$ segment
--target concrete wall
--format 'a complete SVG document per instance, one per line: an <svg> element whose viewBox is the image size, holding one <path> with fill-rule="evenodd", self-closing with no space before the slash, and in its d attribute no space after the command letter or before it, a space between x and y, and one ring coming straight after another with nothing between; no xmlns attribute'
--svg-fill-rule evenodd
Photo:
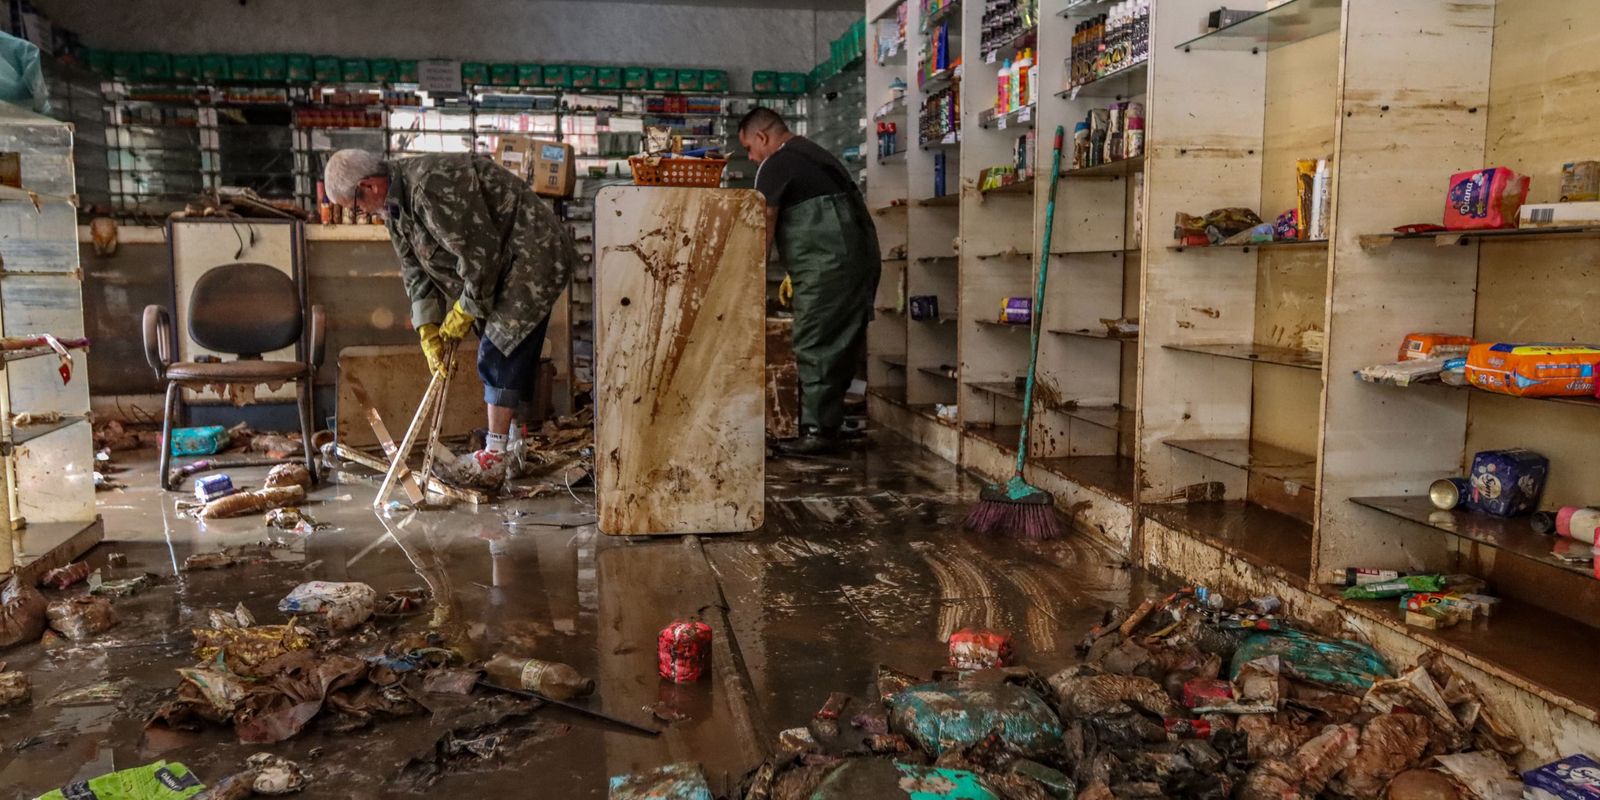
<svg viewBox="0 0 1600 800"><path fill-rule="evenodd" d="M247 53L254 52L302 52L360 57L433 57L465 60L657 65L728 69L735 89L749 89L749 71L765 69L805 72L828 55L828 44L863 14L860 10L813 10L809 8L747 8L566 0L459 0L449 3L409 0L328 3L317 0L206 0L142 0L133 3L96 0L38 0L37 5L58 24L77 32L90 47L142 51Z"/></svg>

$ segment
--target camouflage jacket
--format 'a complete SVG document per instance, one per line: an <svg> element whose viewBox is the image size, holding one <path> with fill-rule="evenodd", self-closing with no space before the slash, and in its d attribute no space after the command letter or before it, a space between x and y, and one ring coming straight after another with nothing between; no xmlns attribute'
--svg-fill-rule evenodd
<svg viewBox="0 0 1600 800"><path fill-rule="evenodd" d="M548 202L536 195L524 181L485 157L462 154L437 154L390 160L387 228L402 265L404 285L411 302L413 325L438 324L456 301L481 324L481 333L503 353L510 353L549 313L567 285L578 258L571 236Z"/></svg>

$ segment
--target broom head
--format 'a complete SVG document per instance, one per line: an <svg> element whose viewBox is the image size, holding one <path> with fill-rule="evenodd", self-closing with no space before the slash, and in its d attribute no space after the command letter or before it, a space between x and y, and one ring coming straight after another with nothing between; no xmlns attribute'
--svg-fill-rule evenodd
<svg viewBox="0 0 1600 800"><path fill-rule="evenodd" d="M1062 530L1051 494L1027 483L1019 476L1015 476L1004 485L991 485L982 490L979 501L967 515L964 524L967 529L981 534L1002 534L1035 540L1055 539L1061 536Z"/></svg>

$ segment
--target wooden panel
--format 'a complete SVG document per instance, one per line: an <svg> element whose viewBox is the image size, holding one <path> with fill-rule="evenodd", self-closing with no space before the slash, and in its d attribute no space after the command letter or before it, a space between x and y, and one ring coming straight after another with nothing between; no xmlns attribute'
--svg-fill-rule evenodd
<svg viewBox="0 0 1600 800"><path fill-rule="evenodd" d="M789 318L767 318L765 323L766 427L767 435L780 440L798 436L799 422L799 381L792 343L793 320Z"/></svg>
<svg viewBox="0 0 1600 800"><path fill-rule="evenodd" d="M1202 477L1211 466L1198 457L1176 457L1161 441L1166 438L1239 438L1247 435L1250 422L1250 370L1224 360L1164 349L1167 343L1246 342L1253 332L1256 255L1220 251L1168 249L1174 215L1256 202L1261 188L1265 58L1245 52L1185 52L1175 47L1194 36L1198 21L1216 5L1199 0L1163 1L1153 11L1145 170L1143 259L1140 355L1138 458L1143 499L1157 500ZM1241 496L1245 483L1240 479L1229 482L1230 496Z"/></svg>
<svg viewBox="0 0 1600 800"><path fill-rule="evenodd" d="M338 371L336 417L335 421L338 440L355 448L373 447L379 443L366 416L366 408L375 408L394 434L402 433L413 416L431 378L420 347L413 345L347 347L339 351L337 359ZM452 379L446 401L445 419L442 429L444 435L463 434L486 424L482 384L469 364L460 368ZM476 349L476 339L461 344L460 357L471 358Z"/></svg>
<svg viewBox="0 0 1600 800"><path fill-rule="evenodd" d="M1459 463L1465 429L1466 398L1450 392L1399 392L1361 383L1348 376L1362 366L1394 359L1399 339L1412 330L1465 330L1472 322L1475 263L1470 249L1402 246L1365 251L1359 237L1408 222L1440 220L1444 186L1449 173L1479 164L1485 126L1494 4L1488 0L1395 4L1379 0L1351 0L1346 10L1333 196L1335 220L1327 334L1318 534L1318 564L1325 567L1362 566L1424 569L1446 558L1439 537L1418 537L1377 513L1349 504L1349 497L1424 491L1430 479L1453 472Z"/></svg>
<svg viewBox="0 0 1600 800"><path fill-rule="evenodd" d="M171 224L172 252L172 278L176 305L170 309L176 331L178 360L189 361L200 355L218 355L228 360L235 357L231 354L218 354L201 347L188 336L189 304L195 282L210 269L229 263L242 262L268 264L294 279L296 262L303 247L296 224L258 220L231 222L175 220ZM295 393L293 384L286 384L273 392L261 385L256 392L257 399L293 400ZM297 344L262 355L267 360L296 360ZM208 389L200 392L185 390L191 399L214 400L218 397L214 391Z"/></svg>
<svg viewBox="0 0 1600 800"><path fill-rule="evenodd" d="M756 191L660 188L623 186L603 189L596 197L596 462L600 529L614 535L750 531L762 524L764 488L764 344L763 289L765 233L764 202Z"/></svg>

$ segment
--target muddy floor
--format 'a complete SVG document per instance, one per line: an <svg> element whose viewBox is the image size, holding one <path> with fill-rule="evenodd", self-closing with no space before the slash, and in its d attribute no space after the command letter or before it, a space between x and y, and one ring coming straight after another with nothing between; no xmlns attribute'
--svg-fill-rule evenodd
<svg viewBox="0 0 1600 800"><path fill-rule="evenodd" d="M1073 640L1109 606L1135 603L1154 588L1110 551L1078 535L1049 544L983 539L961 533L960 522L978 487L950 464L886 434L849 457L769 462L767 525L755 535L643 541L608 538L595 530L590 494L385 516L369 508L378 480L364 471L335 472L304 509L331 526L305 538L267 529L257 517L202 524L176 514L171 496L154 489L152 462L119 454L128 488L99 495L108 538L87 560L103 566L109 553L125 553L130 563L107 577L149 572L161 577L158 587L115 603L122 623L85 643L46 648L35 644L0 653L10 669L28 672L35 686L32 705L0 714L0 796L27 798L70 782L160 759L181 761L209 781L230 773L251 753L267 750L300 761L312 771L311 797L480 796L605 797L606 777L683 759L703 762L714 782L726 786L759 759L773 731L804 723L832 690L863 691L879 663L926 674L945 659L944 636L965 625L1012 630L1020 662L1044 671L1073 662ZM363 646L374 651L408 631L442 626L482 658L500 650L567 662L595 679L599 688L585 705L664 730L658 738L639 735L559 709L509 708L480 699L441 702L427 714L338 734L311 727L297 738L271 746L241 744L226 727L191 733L145 728L145 720L173 693L176 669L193 665L191 628L205 627L207 610L244 604L263 623L283 620L275 605L294 585L312 579L367 582L380 593L411 587L431 588L438 608L377 621ZM685 687L663 682L655 674L655 632L674 617L695 614L718 628L712 679ZM203 573L177 570L190 553L265 542L273 560ZM439 762L440 741L486 730L501 734L488 754ZM239 470L236 482L257 483L263 470Z"/></svg>

